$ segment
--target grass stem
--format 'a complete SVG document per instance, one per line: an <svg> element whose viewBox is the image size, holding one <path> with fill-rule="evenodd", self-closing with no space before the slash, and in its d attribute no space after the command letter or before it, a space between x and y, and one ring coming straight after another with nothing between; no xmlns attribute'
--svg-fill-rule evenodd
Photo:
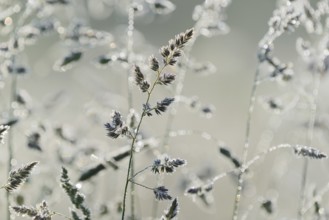
<svg viewBox="0 0 329 220"><path fill-rule="evenodd" d="M242 163L242 167L244 167L246 163L247 159L250 142L250 134L251 126L252 114L254 110L255 105L256 95L257 88L259 84L258 82L259 76L259 69L258 67L254 76L254 79L249 100L249 106L246 125L245 134L245 141L243 151ZM239 207L241 200L241 196L244 179L244 173L245 172L241 171L238 176L238 184L235 197L233 213L232 218L233 220L237 220L238 218L239 211Z"/></svg>

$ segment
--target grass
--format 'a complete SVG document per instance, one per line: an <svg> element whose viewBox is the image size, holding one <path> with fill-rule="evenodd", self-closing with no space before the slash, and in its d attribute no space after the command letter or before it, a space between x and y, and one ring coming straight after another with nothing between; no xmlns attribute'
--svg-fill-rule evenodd
<svg viewBox="0 0 329 220"><path fill-rule="evenodd" d="M328 62L328 28L326 23L329 13L328 1L319 1L315 4L308 1L288 0L281 1L266 18L269 22L261 38L251 34L244 38L246 28L235 26L234 21L230 31L230 20L239 21L238 17L230 17L231 7L242 3L227 1L205 1L190 11L193 1L186 3L163 0L114 2L106 1L83 3L73 0L51 0L23 2L14 0L1 2L0 89L0 145L3 153L0 158L0 171L5 176L0 183L0 216L4 219L47 219L89 220L94 219L232 219L327 219L329 214L326 206L328 189L326 135L328 131L326 97ZM256 57L253 63L245 62L243 54ZM244 46L232 53L242 40L252 46ZM260 9L254 4L255 17ZM266 27L252 27L249 31Z"/></svg>

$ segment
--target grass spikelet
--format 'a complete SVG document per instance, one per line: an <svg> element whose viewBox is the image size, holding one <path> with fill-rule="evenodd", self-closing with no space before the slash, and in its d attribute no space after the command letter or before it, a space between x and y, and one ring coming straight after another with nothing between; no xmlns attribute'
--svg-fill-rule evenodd
<svg viewBox="0 0 329 220"><path fill-rule="evenodd" d="M109 123L107 123L104 125L108 133L106 134L110 137L114 139L119 137L120 135L124 135L126 134L128 129L127 126L125 126L122 120L122 117L120 113L116 111L114 111L112 115L112 121Z"/></svg>
<svg viewBox="0 0 329 220"><path fill-rule="evenodd" d="M173 219L177 216L179 207L178 202L176 197L172 202L169 208L165 212L165 216L164 214L161 218L161 220L169 220Z"/></svg>
<svg viewBox="0 0 329 220"><path fill-rule="evenodd" d="M304 146L298 145L294 147L294 153L299 156L306 157L314 159L323 159L327 158L327 155L319 150L315 148L307 146Z"/></svg>
<svg viewBox="0 0 329 220"><path fill-rule="evenodd" d="M149 82L146 81L145 78L144 74L141 71L139 66L135 65L134 71L135 73L135 81L136 85L138 85L142 91L143 92L147 92L150 86Z"/></svg>
<svg viewBox="0 0 329 220"><path fill-rule="evenodd" d="M159 187L153 189L154 194L156 199L159 200L171 200L172 198L168 193L169 190L163 186L159 186Z"/></svg>
<svg viewBox="0 0 329 220"><path fill-rule="evenodd" d="M46 201L42 201L41 203L36 206L36 208L24 206L12 206L11 209L18 215L32 217L33 219L34 220L51 220L53 215L58 214L60 213L57 213L51 212L48 207L48 205Z"/></svg>
<svg viewBox="0 0 329 220"><path fill-rule="evenodd" d="M261 203L261 208L265 210L267 212L265 213L272 214L274 212L273 203L271 200L266 200Z"/></svg>
<svg viewBox="0 0 329 220"><path fill-rule="evenodd" d="M3 144L4 144L4 140L5 136L7 133L10 127L11 126L5 125L0 125L0 143Z"/></svg>
<svg viewBox="0 0 329 220"><path fill-rule="evenodd" d="M62 172L60 182L61 180L62 186L62 187L65 191L69 197L72 203L75 207L77 209L81 211L84 216L84 220L90 220L91 214L89 209L84 205L85 197L84 195L80 193L76 187L70 182L70 179L68 175L68 171L63 167L62 168ZM72 212L72 215L73 219L76 219L75 216L79 216L74 212Z"/></svg>
<svg viewBox="0 0 329 220"><path fill-rule="evenodd" d="M155 110L156 114L160 115L161 113L166 111L168 107L174 100L174 98L167 98L163 99L161 102L157 102L157 106L156 104Z"/></svg>
<svg viewBox="0 0 329 220"><path fill-rule="evenodd" d="M186 161L182 159L172 159L166 156L163 160L157 159L154 162L151 169L155 174L162 173L171 173L175 172L175 168L182 166L186 164Z"/></svg>
<svg viewBox="0 0 329 220"><path fill-rule="evenodd" d="M14 212L19 215L26 215L30 217L35 217L38 213L36 209L32 207L22 206L13 206L11 207Z"/></svg>
<svg viewBox="0 0 329 220"><path fill-rule="evenodd" d="M38 163L39 162L32 162L28 164L19 169L13 170L10 172L8 180L6 185L5 185L1 188L5 188L8 192L11 192L18 188L21 184L23 184L30 175L30 174L32 170Z"/></svg>

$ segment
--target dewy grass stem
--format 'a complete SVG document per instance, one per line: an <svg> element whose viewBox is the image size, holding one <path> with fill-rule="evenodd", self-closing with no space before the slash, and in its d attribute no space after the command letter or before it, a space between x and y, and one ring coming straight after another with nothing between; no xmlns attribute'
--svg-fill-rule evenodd
<svg viewBox="0 0 329 220"><path fill-rule="evenodd" d="M243 151L243 160L242 167L244 167L246 163L247 159L250 142L250 134L251 126L252 114L254 109L256 97L256 93L258 85L259 85L258 81L259 77L259 69L258 67L255 73L249 101L249 108L248 112L247 119L245 134L245 141ZM241 200L241 196L244 179L244 171L241 171L238 176L238 185L235 197L233 213L232 220L237 220L238 218L239 211L239 207Z"/></svg>
<svg viewBox="0 0 329 220"><path fill-rule="evenodd" d="M124 220L126 207L126 198L129 182L129 181L131 177L130 171L131 173L131 169L134 153L134 147L140 128L143 120L146 115L146 110L144 109L139 121L138 125L135 132L130 148L130 153L128 165L126 180L124 191L123 201L122 208L122 218L120 219ZM150 100L151 96L152 93L155 87L158 82L160 75L163 70L167 65L164 65L162 69L157 71L157 76L150 90L147 91L147 98L145 103L148 104ZM134 175L133 173L132 176Z"/></svg>
<svg viewBox="0 0 329 220"><path fill-rule="evenodd" d="M16 99L17 95L17 73L13 72L12 76L10 92L9 109L9 119L12 120L14 116L14 108L13 103ZM18 29L23 26L24 22L33 11L26 8L25 7L22 13L19 17L15 26L14 29L12 36L11 36L14 41L18 41ZM14 130L11 128L8 132L8 155L7 162L8 160L7 170L8 176L12 168L12 159L14 158L13 147L13 134ZM8 191L6 191L6 198L7 220L11 220L10 207L10 196ZM17 53L16 55L15 53L11 55L12 64L12 68L16 69L15 68L16 63L16 59Z"/></svg>
<svg viewBox="0 0 329 220"><path fill-rule="evenodd" d="M10 128L8 132L8 157L7 162L8 160L7 169L7 175L9 175L9 174L12 169L12 160L14 156L13 155L13 128ZM15 99L17 92L17 75L15 74L12 75L11 90L11 95L9 103L10 105L9 111L10 119L12 119L14 115L13 103L15 100ZM6 199L7 215L7 220L10 220L10 192L8 191L6 191ZM13 63L15 59L16 58L13 58ZM10 176L6 177L9 178L9 177Z"/></svg>
<svg viewBox="0 0 329 220"><path fill-rule="evenodd" d="M313 73L313 86L312 93L310 97L310 112L308 124L307 136L306 145L311 146L313 141L314 131L317 109L317 99L319 92L320 82L320 78L322 74L315 72L317 73ZM305 202L307 181L308 169L309 159L305 158L303 162L302 175L301 183L300 200L298 215L298 219L304 220L303 219L303 210Z"/></svg>
<svg viewBox="0 0 329 220"><path fill-rule="evenodd" d="M133 104L132 89L130 83L131 75L130 77L131 70L130 72L130 67L132 63L133 57L133 47L134 39L133 41L134 31L134 0L130 0L129 4L128 15L128 21L127 42L127 55L129 67L128 66L127 77L127 86L128 98L127 96L128 102L128 111L132 110ZM134 184L130 184L130 188L131 194L130 192L131 212L131 219L134 220L135 218L135 189ZM131 177L129 178L133 178L134 172L134 159L132 156L131 167Z"/></svg>
<svg viewBox="0 0 329 220"><path fill-rule="evenodd" d="M158 60L153 56L150 57L150 63L149 67L156 73L156 78L151 86L149 82L145 80L145 76L137 65L135 67L135 79L136 83L140 88L143 92L147 92L147 97L145 103L143 103L143 109L137 126L134 133L130 148L129 161L127 171L126 181L124 191L122 209L122 220L124 220L126 208L126 196L129 183L131 176L135 176L131 173L132 165L134 154L134 146L138 136L142 122L145 116L151 116L150 111L154 110L156 114L161 114L161 112L165 112L167 108L174 100L174 98L166 98L156 104L156 108L152 109L150 106L149 102L156 85L166 85L171 83L175 79L175 75L171 74L162 73L165 68L169 65L176 65L178 57L180 57L182 53L182 49L186 44L193 36L194 28L186 30L183 34L176 35L175 39L170 40L168 45L161 48L160 52L163 58L164 65L160 68ZM118 124L122 124L119 118L122 116L116 112L116 118L113 120L119 120L119 123L115 122L114 126L108 123L106 125L109 131L108 135L117 138L120 134L115 134L115 128Z"/></svg>

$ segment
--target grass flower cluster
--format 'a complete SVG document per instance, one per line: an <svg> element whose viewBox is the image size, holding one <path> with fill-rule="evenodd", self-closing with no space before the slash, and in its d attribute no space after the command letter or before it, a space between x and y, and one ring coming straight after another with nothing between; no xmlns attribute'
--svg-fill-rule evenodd
<svg viewBox="0 0 329 220"><path fill-rule="evenodd" d="M0 171L3 177L0 186L0 219L67 220L94 220L117 219L125 220L224 219L240 220L255 219L277 219L322 220L329 219L328 199L329 183L327 172L329 118L327 100L329 61L329 0L278 0L274 8L267 8L259 2L252 6L255 14L244 20L245 6L256 3L233 0L205 0L197 5L192 1L154 0L133 0L121 1L111 0L89 1L67 0L1 0L0 6ZM267 23L250 17L266 15ZM253 26L245 28L236 24L250 21ZM255 58L253 63L244 61L243 54ZM242 81L253 75L252 84ZM239 4L239 14L234 11Z"/></svg>

